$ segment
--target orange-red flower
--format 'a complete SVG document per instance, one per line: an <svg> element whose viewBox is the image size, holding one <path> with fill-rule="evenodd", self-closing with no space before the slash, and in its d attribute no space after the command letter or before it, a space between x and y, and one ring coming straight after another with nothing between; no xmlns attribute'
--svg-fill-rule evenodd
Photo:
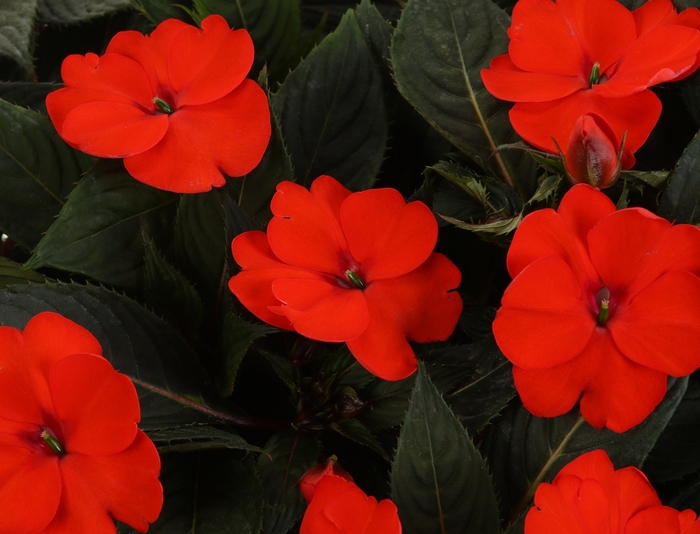
<svg viewBox="0 0 700 534"><path fill-rule="evenodd" d="M543 483L538 486L534 498L534 505L526 516L524 534L698 534L700 528L691 509L682 512L663 506L654 490L642 472L631 466L616 471L604 450L595 450L578 457L559 472L551 484Z"/></svg>
<svg viewBox="0 0 700 534"><path fill-rule="evenodd" d="M557 153L553 138L561 145L565 144L578 117L593 113L604 116L619 139L628 132L622 162L623 168L631 168L635 160L633 155L647 139L661 112L661 102L647 87L687 76L696 68L700 49L700 12L694 8L677 14L671 0L652 0L633 13L615 0L519 0L513 10L508 53L494 58L489 69L482 70L481 75L487 90L497 98L517 103L510 111L511 123L518 134L539 149Z"/></svg>
<svg viewBox="0 0 700 534"><path fill-rule="evenodd" d="M271 130L267 98L263 90L254 82L245 78L251 68L254 57L253 43L246 29L231 31L223 17L212 15L203 20L200 29L174 19L163 21L148 37L134 31L120 32L112 39L103 57L92 54L67 56L62 65L62 77L66 87L48 95L46 103L49 114L60 136L75 148L92 155L110 158L123 158L126 169L137 180L164 190L186 193L202 192L225 185L224 175L243 176L252 170L260 161L269 141Z"/></svg>
<svg viewBox="0 0 700 534"><path fill-rule="evenodd" d="M393 502L388 499L377 502L374 497L368 496L353 483L340 476L332 475L326 475L318 483L311 501L302 520L300 534L401 534L402 530L397 509Z"/></svg>
<svg viewBox="0 0 700 534"><path fill-rule="evenodd" d="M9 327L0 327L0 532L18 534L116 533L114 518L142 532L159 516L164 493L158 479L160 460L154 445L137 426L141 414L135 387L126 376L116 372L108 361L102 357L99 342L82 327L55 313L42 313L29 320L23 332Z"/></svg>
<svg viewBox="0 0 700 534"><path fill-rule="evenodd" d="M325 463L314 466L307 471L299 482L299 488L303 496L307 502L311 501L314 495L316 486L321 479L328 475L333 475L341 477L353 483L353 477L340 466L335 456L331 456Z"/></svg>
<svg viewBox="0 0 700 534"><path fill-rule="evenodd" d="M426 342L448 339L454 329L462 307L460 296L452 290L460 284L460 272L444 255L433 252L437 237L437 223L429 208L421 202L407 203L395 189L378 189L352 193L330 176L321 176L313 182L310 191L291 182L280 183L270 205L273 216L265 233L259 231L247 232L236 237L231 245L234 257L243 270L229 281L229 288L252 313L267 323L297 332L312 339L330 342L346 342L349 349L363 366L378 377L390 380L402 379L414 372L418 365L408 340Z"/></svg>
<svg viewBox="0 0 700 534"><path fill-rule="evenodd" d="M536 416L551 417L568 412L580 398L580 414L592 425L622 432L643 421L665 396L668 376L686 376L700 366L700 229L687 224L675 225L643 209L632 208L616 211L614 205L604 194L589 186L581 184L573 187L563 198L558 210L544 209L528 215L517 229L507 257L508 270L514 279L505 292L493 328L497 343L507 358L513 362L515 384L526 408Z"/></svg>

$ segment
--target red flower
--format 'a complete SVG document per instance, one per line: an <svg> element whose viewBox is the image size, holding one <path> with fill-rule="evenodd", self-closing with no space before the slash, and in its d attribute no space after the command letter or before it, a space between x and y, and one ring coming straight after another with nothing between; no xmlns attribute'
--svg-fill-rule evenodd
<svg viewBox="0 0 700 534"><path fill-rule="evenodd" d="M517 133L533 146L553 153L557 152L552 137L562 144L568 139L578 117L593 113L604 116L619 139L627 132L622 168L631 168L635 160L633 154L644 143L660 116L661 102L647 87L686 76L696 68L700 49L700 12L694 8L677 15L670 0L654 0L633 13L615 0L519 0L513 11L508 54L495 57L481 75L487 90L499 99L517 102L510 112L511 122Z"/></svg>
<svg viewBox="0 0 700 534"><path fill-rule="evenodd" d="M700 523L693 510L687 510L680 512L672 508L663 506L656 506L640 512L630 519L624 534L700 534Z"/></svg>
<svg viewBox="0 0 700 534"><path fill-rule="evenodd" d="M223 17L212 15L201 21L202 31L175 19L164 20L148 37L134 31L120 32L112 39L103 57L92 54L67 56L62 65L62 77L66 87L48 95L46 103L49 114L60 136L73 147L93 155L110 158L123 158L126 169L137 180L164 190L186 193L202 192L225 185L224 173L231 176L243 176L256 167L265 152L271 133L268 103L264 91L252 80L245 79L254 59L253 43L246 29L231 31Z"/></svg>
<svg viewBox="0 0 700 534"><path fill-rule="evenodd" d="M89 332L67 319L54 313L42 313L29 320L23 332L9 327L0 327L0 483L0 532L18 534L116 533L113 519L121 521L142 532L158 517L164 495L158 479L160 460L154 445L137 426L140 416L138 399L134 386L126 376L116 372L108 361L102 357L100 344Z"/></svg>
<svg viewBox="0 0 700 534"><path fill-rule="evenodd" d="M353 483L353 477L339 465L336 456L331 456L324 465L320 464L309 469L303 476L299 483L300 490L307 503L311 501L314 495L316 486L321 479L328 475L335 475L343 478Z"/></svg>
<svg viewBox="0 0 700 534"><path fill-rule="evenodd" d="M300 534L401 534L402 530L396 506L388 498L378 503L374 497L368 496L353 483L340 476L327 475L318 482L314 495L307 509L301 524Z"/></svg>
<svg viewBox="0 0 700 534"><path fill-rule="evenodd" d="M528 215L517 229L507 257L508 270L514 279L505 292L493 326L496 341L507 358L513 362L515 384L526 408L536 416L551 417L568 412L581 397L580 413L592 426L622 432L643 421L665 396L668 375L679 376L688 375L700 366L700 242L700 229L687 224L673 225L643 209L631 208L618 211L606 195L582 183L573 187L563 198L558 210L544 209Z"/></svg>
<svg viewBox="0 0 700 534"><path fill-rule="evenodd" d="M526 516L524 534L640 534L644 533L665 534L678 531L664 531L653 528L664 520L665 510L672 510L677 522L678 512L662 506L654 490L642 472L633 467L627 467L616 471L604 450L595 450L578 457L559 472L551 484L543 483L538 486L534 498L534 505ZM650 521L643 530L635 530L640 517ZM687 534L693 531L682 531Z"/></svg>
<svg viewBox="0 0 700 534"><path fill-rule="evenodd" d="M617 180L621 171L621 159L622 149L613 130L604 118L596 114L590 114L579 117L575 124L568 142L565 154L561 154L564 162L567 177L571 183L587 183L592 186L602 189L612 186Z"/></svg>
<svg viewBox="0 0 700 534"><path fill-rule="evenodd" d="M462 307L460 296L451 290L460 284L460 272L445 256L432 252L437 238L437 223L429 208L420 202L407 203L395 189L378 189L352 193L330 176L321 176L313 182L310 191L291 182L280 183L270 205L274 216L267 227L267 235L260 231L247 232L236 237L232 244L233 256L243 270L229 281L229 288L252 313L267 323L297 332L309 338L329 342L347 342L348 348L363 366L377 376L389 380L399 380L413 373L417 367L415 356L407 340L427 342L447 339L454 329Z"/></svg>

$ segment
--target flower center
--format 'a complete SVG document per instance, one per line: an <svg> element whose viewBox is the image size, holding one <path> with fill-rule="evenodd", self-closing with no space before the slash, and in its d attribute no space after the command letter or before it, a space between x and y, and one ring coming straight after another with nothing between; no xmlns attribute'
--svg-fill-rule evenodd
<svg viewBox="0 0 700 534"><path fill-rule="evenodd" d="M600 64L597 62L595 62L592 68L589 78L589 88L592 88L593 85L600 83Z"/></svg>
<svg viewBox="0 0 700 534"><path fill-rule="evenodd" d="M607 322L609 315L610 292L607 287L603 287L596 295L596 301L598 304L599 309L597 319L597 324L602 327Z"/></svg>
<svg viewBox="0 0 700 534"><path fill-rule="evenodd" d="M171 114L175 111L170 104L164 100L158 97L154 97L153 102L158 109L162 112L167 114Z"/></svg>
<svg viewBox="0 0 700 534"><path fill-rule="evenodd" d="M42 429L40 436L46 443L50 449L58 455L61 456L65 454L65 450L63 446L50 429L45 427L41 427Z"/></svg>
<svg viewBox="0 0 700 534"><path fill-rule="evenodd" d="M364 289L365 285L363 281L356 273L351 270L345 270L345 274L348 279L353 285L356 289Z"/></svg>

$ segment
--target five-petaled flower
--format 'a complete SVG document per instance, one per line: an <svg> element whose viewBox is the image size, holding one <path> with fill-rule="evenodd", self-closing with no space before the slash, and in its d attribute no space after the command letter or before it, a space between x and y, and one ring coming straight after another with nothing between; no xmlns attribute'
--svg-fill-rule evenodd
<svg viewBox="0 0 700 534"><path fill-rule="evenodd" d="M48 95L46 103L49 114L60 136L72 146L86 153L107 158L123 158L126 169L137 180L164 190L186 193L202 192L225 185L224 173L230 176L243 176L256 167L265 152L271 133L269 107L265 93L254 81L245 79L254 60L253 43L246 29L231 31L223 17L212 15L201 21L202 30L175 19L164 20L149 36L133 31L119 32L110 42L103 57L93 54L68 56L63 62L61 72L65 87Z"/></svg>
<svg viewBox="0 0 700 534"><path fill-rule="evenodd" d="M524 534L604 534L698 534L700 527L692 510L679 511L662 505L656 493L643 473L634 467L628 467L616 470L604 450L595 450L578 457L563 468L551 483L543 483L538 486L534 498L534 505L526 516Z"/></svg>
<svg viewBox="0 0 700 534"><path fill-rule="evenodd" d="M114 518L142 532L159 516L164 493L159 481L160 461L154 445L137 426L140 410L136 390L128 377L117 372L101 354L100 344L88 331L60 315L48 312L37 315L28 322L23 332L9 327L0 327L0 532L23 534L116 533Z"/></svg>
<svg viewBox="0 0 700 534"><path fill-rule="evenodd" d="M303 518L299 534L401 534L402 529L395 504L388 499L377 502L375 498L367 495L352 482L343 477L329 474L319 480L315 487L315 491Z"/></svg>
<svg viewBox="0 0 700 534"><path fill-rule="evenodd" d="M511 122L516 132L535 147L556 154L555 140L561 145L566 143L579 116L595 113L606 118L619 140L627 132L622 162L623 168L631 168L635 161L634 154L647 139L661 112L661 102L647 87L687 76L696 69L700 47L700 12L693 7L677 14L671 0L651 0L632 12L615 0L519 0L513 11L508 54L495 57L481 75L487 90L497 98L517 103L510 111Z"/></svg>
<svg viewBox="0 0 700 534"><path fill-rule="evenodd" d="M398 191L386 188L352 193L330 176L321 176L314 181L309 190L290 182L279 183L271 204L273 216L265 233L257 231L243 233L234 239L232 245L233 256L243 270L228 282L232 293L257 317L272 325L295 331L311 339L330 342L346 342L350 351L364 367L377 376L389 380L399 380L413 373L418 365L409 341L428 342L448 339L453 331L462 308L461 298L452 290L460 284L461 273L444 255L433 252L437 237L437 223L430 209L421 202L406 203Z"/></svg>
<svg viewBox="0 0 700 534"><path fill-rule="evenodd" d="M617 209L602 192L580 183L564 196L557 211L546 209L527 215L517 230L507 256L507 266L513 280L505 292L493 326L496 341L507 358L514 363L514 380L524 405L534 416L551 417L567 413L581 397L580 413L592 426L622 432L643 421L665 396L668 375L685 376L700 366L700 229L686 224L674 225L642 208Z"/></svg>

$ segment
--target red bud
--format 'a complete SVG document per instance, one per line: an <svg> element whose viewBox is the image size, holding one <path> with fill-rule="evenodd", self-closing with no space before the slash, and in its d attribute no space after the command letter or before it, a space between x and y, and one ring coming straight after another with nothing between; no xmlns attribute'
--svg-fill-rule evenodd
<svg viewBox="0 0 700 534"><path fill-rule="evenodd" d="M319 464L309 469L303 476L299 484L300 490L306 501L310 502L314 494L316 486L321 479L327 475L333 475L341 477L353 483L353 477L348 473L338 464L337 457L333 455L329 457L325 464Z"/></svg>

